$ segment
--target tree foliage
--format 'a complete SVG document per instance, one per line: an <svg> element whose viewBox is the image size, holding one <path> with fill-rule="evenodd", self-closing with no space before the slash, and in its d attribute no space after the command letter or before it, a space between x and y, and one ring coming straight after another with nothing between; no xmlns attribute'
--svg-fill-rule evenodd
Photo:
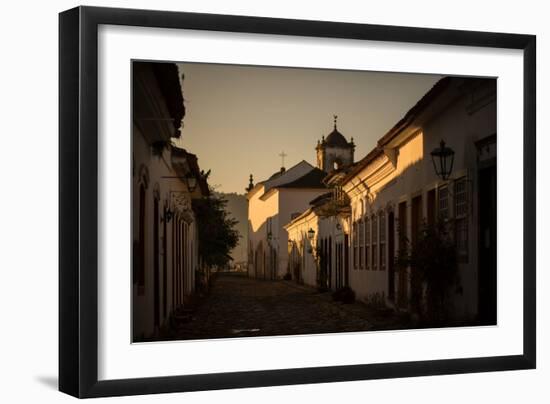
<svg viewBox="0 0 550 404"><path fill-rule="evenodd" d="M410 266L411 297L411 305L413 310L431 323L441 323L447 321L450 305L450 298L457 288L459 283L456 248L449 230L450 224L440 220L433 225L423 224L418 240L412 245L406 240L402 240L401 245L406 247L399 250L396 259L397 266L401 271Z"/></svg>
<svg viewBox="0 0 550 404"><path fill-rule="evenodd" d="M224 267L228 265L231 259L230 254L231 250L237 246L240 237L239 233L235 228L238 221L230 216L227 210L227 200L214 192L210 192L210 196L199 199L193 201L193 208L197 217L199 238L199 254L205 265L210 266Z"/></svg>

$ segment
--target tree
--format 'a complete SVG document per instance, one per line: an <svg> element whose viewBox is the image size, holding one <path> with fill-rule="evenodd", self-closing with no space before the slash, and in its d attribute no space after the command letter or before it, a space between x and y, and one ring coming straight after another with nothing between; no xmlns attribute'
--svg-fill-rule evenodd
<svg viewBox="0 0 550 404"><path fill-rule="evenodd" d="M231 258L229 254L232 249L237 245L239 238L239 233L235 228L238 221L230 216L226 208L228 201L211 190L210 196L194 200L193 205L198 225L199 247L199 254L205 265L210 266L224 267L228 265Z"/></svg>

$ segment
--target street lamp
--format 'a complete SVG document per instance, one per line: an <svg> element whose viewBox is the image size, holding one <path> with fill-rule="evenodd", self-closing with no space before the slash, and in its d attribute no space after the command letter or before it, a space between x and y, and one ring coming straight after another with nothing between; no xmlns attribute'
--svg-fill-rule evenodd
<svg viewBox="0 0 550 404"><path fill-rule="evenodd" d="M443 181L447 180L450 176L452 171L454 159L454 150L450 148L445 146L445 142L441 139L440 147L434 149L431 153L432 160L435 172Z"/></svg>
<svg viewBox="0 0 550 404"><path fill-rule="evenodd" d="M171 211L169 207L165 207L164 210L164 219L166 223L170 222L173 216L173 212Z"/></svg>
<svg viewBox="0 0 550 404"><path fill-rule="evenodd" d="M315 231L311 228L310 228L307 233L307 235L309 240L313 240L315 233Z"/></svg>

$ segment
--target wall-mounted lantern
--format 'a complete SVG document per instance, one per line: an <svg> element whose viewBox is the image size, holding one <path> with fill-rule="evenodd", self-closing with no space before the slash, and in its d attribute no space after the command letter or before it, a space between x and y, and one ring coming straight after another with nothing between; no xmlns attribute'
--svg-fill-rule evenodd
<svg viewBox="0 0 550 404"><path fill-rule="evenodd" d="M307 233L307 235L309 240L313 240L315 233L315 231L311 228L310 228Z"/></svg>
<svg viewBox="0 0 550 404"><path fill-rule="evenodd" d="M171 211L169 207L166 207L164 211L164 219L166 223L169 223L171 220L173 216L173 212Z"/></svg>
<svg viewBox="0 0 550 404"><path fill-rule="evenodd" d="M448 179L451 175L454 161L454 150L449 147L445 147L445 143L442 139L439 147L434 149L431 153L432 160L435 172L444 181Z"/></svg>

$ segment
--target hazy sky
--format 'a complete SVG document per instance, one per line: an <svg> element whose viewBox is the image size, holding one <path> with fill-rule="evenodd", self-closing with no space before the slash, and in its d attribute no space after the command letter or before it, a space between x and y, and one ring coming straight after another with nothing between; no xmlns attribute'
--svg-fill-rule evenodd
<svg viewBox="0 0 550 404"><path fill-rule="evenodd" d="M201 169L213 171L208 181L220 191L244 193L249 174L253 174L255 182L263 180L281 168L281 150L286 153L285 165L287 169L302 160L316 165L315 147L319 139L332 131L334 114L338 115L338 130L349 140L352 136L356 145L355 160L359 160L375 146L377 140L387 132L431 87L442 76L410 74L380 73L357 71L258 67L248 66L183 63L178 66L185 75L183 86L186 110L181 138L177 144L198 156Z"/></svg>

